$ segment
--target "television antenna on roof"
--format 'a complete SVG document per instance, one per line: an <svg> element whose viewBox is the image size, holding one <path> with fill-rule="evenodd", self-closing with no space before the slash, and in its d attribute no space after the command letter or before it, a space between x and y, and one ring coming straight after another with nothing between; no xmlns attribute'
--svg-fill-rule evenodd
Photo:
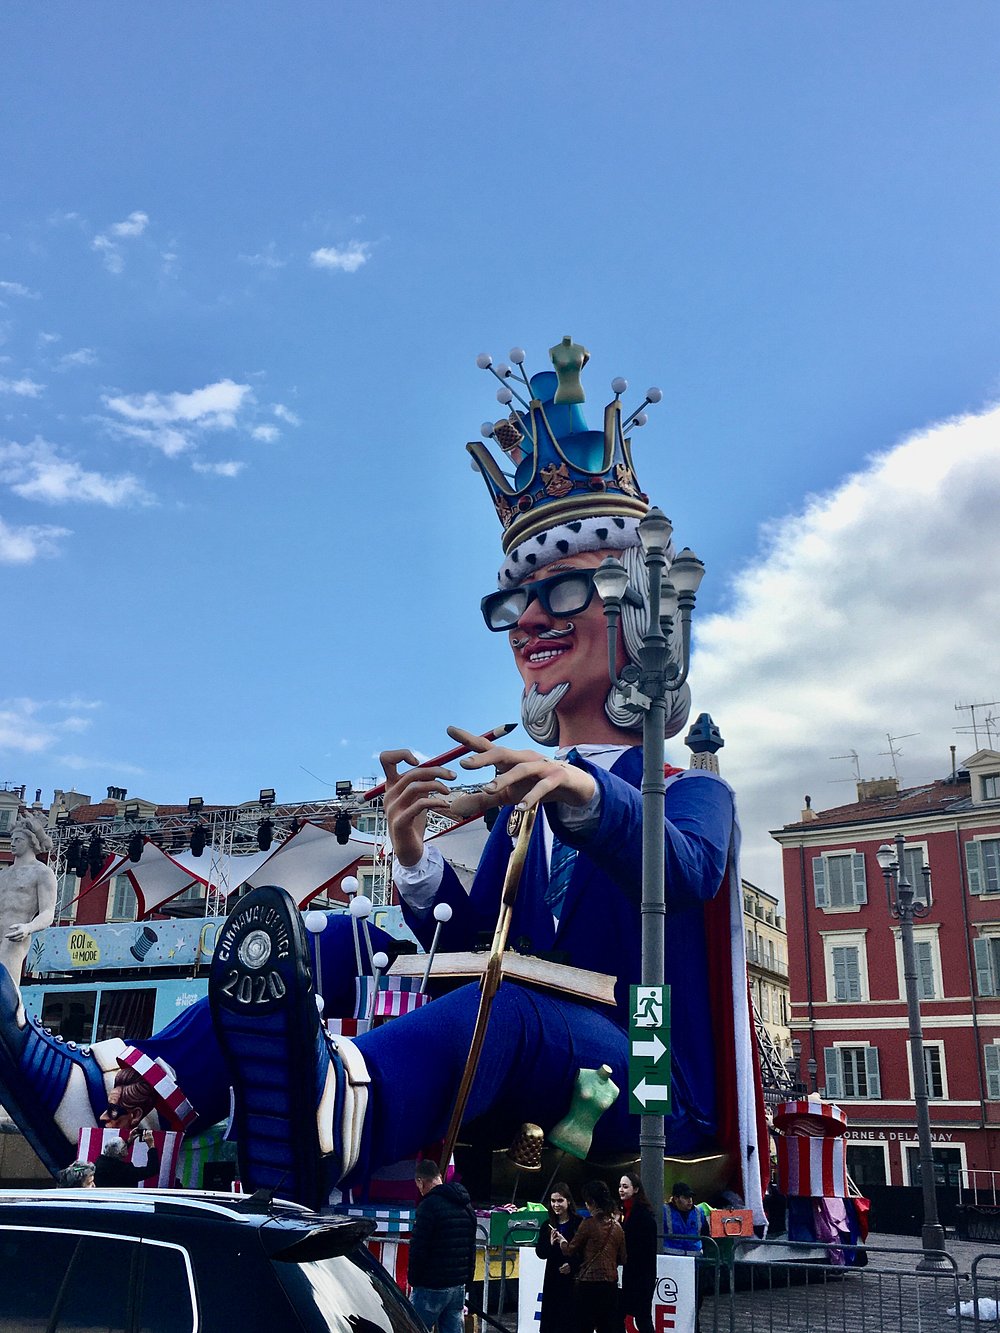
<svg viewBox="0 0 1000 1333"><path fill-rule="evenodd" d="M856 750L853 749L846 754L835 756L830 756L830 760L837 760L848 759L852 761L855 773L855 780L858 784L862 781L859 756ZM851 779L834 779L828 781L836 783L851 781Z"/></svg>
<svg viewBox="0 0 1000 1333"><path fill-rule="evenodd" d="M970 711L971 721L969 725L954 729L961 734L973 734L975 750L980 750L979 729L986 730L986 747L993 748L997 719L995 714L987 713L985 718L977 722L976 710L990 709L1000 706L1000 701L987 701L972 703L957 703L954 707L955 711Z"/></svg>
<svg viewBox="0 0 1000 1333"><path fill-rule="evenodd" d="M903 751L896 748L895 742L903 739L907 739L918 735L921 733L909 733L894 737L886 732L889 749L885 752L879 752L880 757L889 756L891 760L894 775L898 784L899 778L899 774L897 762L897 758L902 757Z"/></svg>

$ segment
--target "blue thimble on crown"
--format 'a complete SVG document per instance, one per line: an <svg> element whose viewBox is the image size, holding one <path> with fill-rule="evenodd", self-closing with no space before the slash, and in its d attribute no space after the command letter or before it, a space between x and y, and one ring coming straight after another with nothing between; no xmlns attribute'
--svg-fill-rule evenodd
<svg viewBox="0 0 1000 1333"><path fill-rule="evenodd" d="M497 443L506 459L504 467L479 440L466 446L485 482L503 527L502 544L505 559L499 575L499 586L514 586L537 569L563 556L591 550L621 549L638 544L638 524L650 506L637 480L631 454L630 432L646 423L646 407L662 400L661 390L651 387L639 407L623 419L621 396L629 387L623 378L615 378L611 385L614 397L604 410L603 430L589 430L581 406L586 399L580 375L589 358L588 350L567 336L548 352L554 368L527 377L522 348L511 349L510 364L495 364L488 354L479 355L476 363L500 381L496 399L511 410L504 420L483 423L481 434Z"/></svg>

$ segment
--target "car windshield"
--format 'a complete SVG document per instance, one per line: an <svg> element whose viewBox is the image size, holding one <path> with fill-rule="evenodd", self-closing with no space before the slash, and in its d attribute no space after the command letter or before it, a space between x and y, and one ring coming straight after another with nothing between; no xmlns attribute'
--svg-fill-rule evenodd
<svg viewBox="0 0 1000 1333"><path fill-rule="evenodd" d="M396 1286L363 1246L357 1246L349 1255L299 1262L277 1259L272 1260L275 1271L295 1309L302 1316L313 1311L317 1317L315 1324L307 1323L307 1327L326 1328L352 1333L424 1333L423 1326Z"/></svg>

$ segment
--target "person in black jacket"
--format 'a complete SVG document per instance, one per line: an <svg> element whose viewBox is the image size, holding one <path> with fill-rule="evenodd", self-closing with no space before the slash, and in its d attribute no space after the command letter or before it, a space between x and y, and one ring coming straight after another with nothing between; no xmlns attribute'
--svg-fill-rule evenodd
<svg viewBox="0 0 1000 1333"><path fill-rule="evenodd" d="M135 1166L128 1159L128 1143L122 1138L110 1141L99 1156L95 1165L94 1184L98 1188L136 1187L143 1180L159 1172L159 1157L151 1131L147 1130L141 1135L148 1148L148 1157L145 1166Z"/></svg>
<svg viewBox="0 0 1000 1333"><path fill-rule="evenodd" d="M633 1172L626 1172L620 1178L619 1191L626 1242L627 1259L623 1269L620 1297L620 1311L623 1328L627 1314L632 1316L638 1333L653 1333L652 1305L656 1282L657 1239L655 1219L639 1175Z"/></svg>
<svg viewBox="0 0 1000 1333"><path fill-rule="evenodd" d="M571 1241L581 1222L569 1186L560 1181L553 1184L549 1194L549 1210L547 1218L540 1227L535 1248L536 1254L545 1261L539 1328L539 1333L573 1333L576 1327L574 1287L574 1268L579 1265L562 1254L559 1242L561 1236Z"/></svg>
<svg viewBox="0 0 1000 1333"><path fill-rule="evenodd" d="M429 1329L437 1325L439 1333L463 1333L463 1314L466 1284L471 1281L474 1271L476 1221L467 1189L456 1181L444 1182L436 1164L423 1159L416 1165L415 1182L422 1199L417 1208L410 1244L408 1269L412 1304Z"/></svg>

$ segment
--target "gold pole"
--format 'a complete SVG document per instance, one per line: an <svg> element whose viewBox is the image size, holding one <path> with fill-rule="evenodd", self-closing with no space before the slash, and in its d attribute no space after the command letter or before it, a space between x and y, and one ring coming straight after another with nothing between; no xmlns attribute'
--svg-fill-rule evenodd
<svg viewBox="0 0 1000 1333"><path fill-rule="evenodd" d="M488 961L481 980L481 992L478 1012L469 1051L441 1155L440 1170L443 1177L454 1150L483 1048L493 1001L502 979L503 959L513 915L513 909L537 812L536 807L528 810L514 808L508 822L508 832L516 841L506 870L497 924Z"/></svg>

